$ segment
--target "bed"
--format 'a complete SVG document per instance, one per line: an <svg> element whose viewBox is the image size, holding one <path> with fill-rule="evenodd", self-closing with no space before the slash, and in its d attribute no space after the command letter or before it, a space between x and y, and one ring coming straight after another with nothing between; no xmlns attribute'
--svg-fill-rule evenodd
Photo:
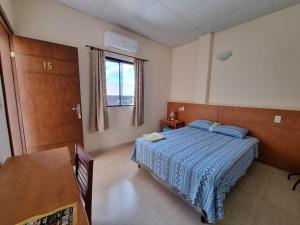
<svg viewBox="0 0 300 225"><path fill-rule="evenodd" d="M247 169L258 155L258 140L252 137L238 138L233 137L187 126L179 129L163 132L166 139L155 143L148 141L142 137L138 138L135 143L131 159L139 165L146 169L163 184L182 198L192 207L199 212L203 215L208 223L215 223L218 219L222 219L224 216L223 204L225 199L225 195L241 176L245 175Z"/></svg>

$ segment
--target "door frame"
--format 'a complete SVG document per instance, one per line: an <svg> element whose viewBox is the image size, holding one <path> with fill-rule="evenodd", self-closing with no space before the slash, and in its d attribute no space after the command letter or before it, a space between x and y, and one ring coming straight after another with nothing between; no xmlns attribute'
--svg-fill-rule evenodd
<svg viewBox="0 0 300 225"><path fill-rule="evenodd" d="M14 149L12 134L11 129L11 125L9 120L10 116L7 109L8 102L7 101L5 90L5 86L2 73L0 73L0 78L2 81L3 88L4 104L6 109L5 114L6 112L7 121L11 150L11 155L13 156L26 154L26 152L24 152L24 136L23 127L21 123L20 122L21 115L20 114L19 105L18 101L19 95L16 85L16 70L14 58L12 56L11 60L11 64L13 79L13 83L15 95L16 99L14 99L16 104L18 119L17 123L21 139L21 149ZM0 24L6 31L9 36L9 47L11 52L13 52L13 39L14 31L1 5L0 6Z"/></svg>
<svg viewBox="0 0 300 225"><path fill-rule="evenodd" d="M3 9L1 5L0 6L0 22L1 24L10 35L14 35L14 31L6 15L4 10Z"/></svg>

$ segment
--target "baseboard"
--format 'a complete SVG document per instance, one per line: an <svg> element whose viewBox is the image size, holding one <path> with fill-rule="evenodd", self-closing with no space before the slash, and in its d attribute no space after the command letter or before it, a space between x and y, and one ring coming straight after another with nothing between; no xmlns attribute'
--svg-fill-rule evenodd
<svg viewBox="0 0 300 225"><path fill-rule="evenodd" d="M134 145L132 144L136 141L131 141L129 142L123 143L115 145L108 147L103 148L101 149L89 151L89 154L93 156L97 155L104 152L109 151L114 148L124 147L125 146L130 145Z"/></svg>

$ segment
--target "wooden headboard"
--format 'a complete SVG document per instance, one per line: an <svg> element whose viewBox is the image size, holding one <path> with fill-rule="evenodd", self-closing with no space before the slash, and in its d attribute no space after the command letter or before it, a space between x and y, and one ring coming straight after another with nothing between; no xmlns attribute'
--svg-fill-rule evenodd
<svg viewBox="0 0 300 225"><path fill-rule="evenodd" d="M200 104L173 102L168 102L168 116L171 111L177 112L177 118L186 122L187 124L196 119L210 119L225 124L229 124L238 126L248 128L250 132L249 134L259 139L260 140L259 147L260 149L259 160L270 165L289 171L293 171L300 172L300 111L292 110L268 109L244 107L222 106L216 105ZM280 115L282 119L280 124L274 124L274 115ZM179 113L178 108L184 106L184 111Z"/></svg>

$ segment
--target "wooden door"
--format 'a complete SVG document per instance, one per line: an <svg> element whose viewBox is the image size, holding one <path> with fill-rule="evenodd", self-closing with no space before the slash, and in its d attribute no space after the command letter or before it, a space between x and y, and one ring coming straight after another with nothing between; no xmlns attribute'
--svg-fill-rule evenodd
<svg viewBox="0 0 300 225"><path fill-rule="evenodd" d="M83 144L82 125L80 112L75 110L80 110L80 92L79 73L77 48L37 40L16 36L14 36L13 41L14 47L18 90L20 98L20 109L22 116L22 121L24 132L24 140L27 153L30 153L56 147L64 146L68 146L73 154L75 144Z"/></svg>
<svg viewBox="0 0 300 225"><path fill-rule="evenodd" d="M5 100L4 104L5 104L9 132L11 144L12 152L13 155L23 155L23 148L21 136L21 130L19 124L19 116L17 107L16 96L16 92L14 82L12 63L11 59L10 50L10 38L13 32L9 28L2 15L0 17L0 66L1 72L0 77L2 81L4 98Z"/></svg>

